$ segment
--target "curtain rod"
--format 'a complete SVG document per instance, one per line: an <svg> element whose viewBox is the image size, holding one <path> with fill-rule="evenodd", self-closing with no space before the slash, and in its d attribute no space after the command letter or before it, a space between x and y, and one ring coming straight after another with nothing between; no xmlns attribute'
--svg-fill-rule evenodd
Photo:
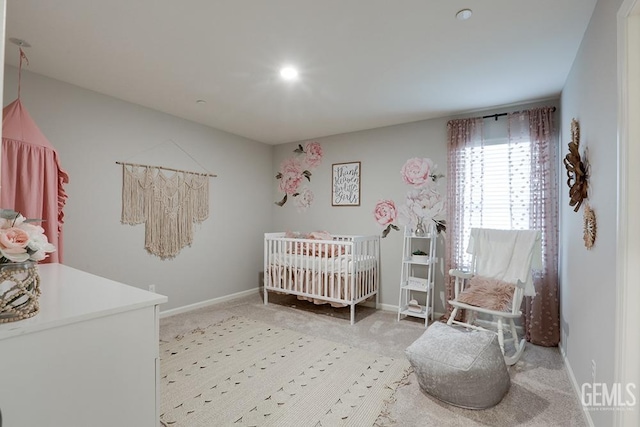
<svg viewBox="0 0 640 427"><path fill-rule="evenodd" d="M217 175L209 173L205 173L195 172L166 167L158 166L154 166L139 164L131 163L116 161L116 164L133 166L137 167L154 168L171 171L178 172L188 173L212 177L217 177Z"/></svg>
<svg viewBox="0 0 640 427"><path fill-rule="evenodd" d="M496 114L482 116L483 119L488 118L494 118L496 122L497 121L499 117L508 115L510 113L498 113ZM529 110L525 110L521 111L517 111L510 114L516 114ZM551 107L551 112L555 112L556 111L556 107Z"/></svg>
<svg viewBox="0 0 640 427"><path fill-rule="evenodd" d="M498 117L505 116L509 113L499 113L501 114L497 114L482 116L483 119L488 118L494 118L496 122L498 119Z"/></svg>

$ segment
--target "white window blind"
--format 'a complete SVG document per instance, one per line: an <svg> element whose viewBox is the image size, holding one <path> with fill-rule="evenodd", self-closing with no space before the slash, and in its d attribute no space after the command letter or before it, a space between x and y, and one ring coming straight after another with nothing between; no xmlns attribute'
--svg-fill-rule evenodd
<svg viewBox="0 0 640 427"><path fill-rule="evenodd" d="M506 138L486 141L481 145L464 148L462 156L464 190L461 196L464 208L463 223L463 242L468 242L471 228L521 229L527 229L530 225L530 193L531 151L529 141L510 142ZM465 264L469 264L470 260L465 254Z"/></svg>

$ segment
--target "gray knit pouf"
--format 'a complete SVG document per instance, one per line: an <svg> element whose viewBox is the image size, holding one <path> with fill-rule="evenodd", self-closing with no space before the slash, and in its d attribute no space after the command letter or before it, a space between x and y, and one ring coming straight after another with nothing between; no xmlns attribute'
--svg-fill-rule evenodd
<svg viewBox="0 0 640 427"><path fill-rule="evenodd" d="M510 379L504 359L498 343L497 335L491 332L479 331L463 331L436 321L413 343L404 351L417 376L419 385L424 391L438 399L453 405L470 409L485 409L498 404L506 394L510 386Z"/></svg>

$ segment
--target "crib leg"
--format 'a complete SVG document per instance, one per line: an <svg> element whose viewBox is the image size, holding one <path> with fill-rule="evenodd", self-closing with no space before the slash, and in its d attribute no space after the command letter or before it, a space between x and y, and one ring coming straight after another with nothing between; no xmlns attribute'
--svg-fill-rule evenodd
<svg viewBox="0 0 640 427"><path fill-rule="evenodd" d="M266 287L265 286L263 291L264 293L264 305L268 305L268 291Z"/></svg>
<svg viewBox="0 0 640 427"><path fill-rule="evenodd" d="M351 304L350 316L350 324L353 325L354 325L355 321L355 304Z"/></svg>

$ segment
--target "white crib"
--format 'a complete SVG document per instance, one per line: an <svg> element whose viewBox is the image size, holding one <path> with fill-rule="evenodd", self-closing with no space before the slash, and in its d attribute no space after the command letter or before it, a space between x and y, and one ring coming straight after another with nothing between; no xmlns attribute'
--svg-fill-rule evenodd
<svg viewBox="0 0 640 427"><path fill-rule="evenodd" d="M379 265L379 236L354 236L342 235L332 236L334 240L320 240L285 237L284 231L276 233L265 233L264 248L264 303L268 305L268 291L297 295L299 299L304 299L318 303L328 303L336 307L351 306L350 318L353 326L355 318L355 305L375 295L377 304Z"/></svg>

